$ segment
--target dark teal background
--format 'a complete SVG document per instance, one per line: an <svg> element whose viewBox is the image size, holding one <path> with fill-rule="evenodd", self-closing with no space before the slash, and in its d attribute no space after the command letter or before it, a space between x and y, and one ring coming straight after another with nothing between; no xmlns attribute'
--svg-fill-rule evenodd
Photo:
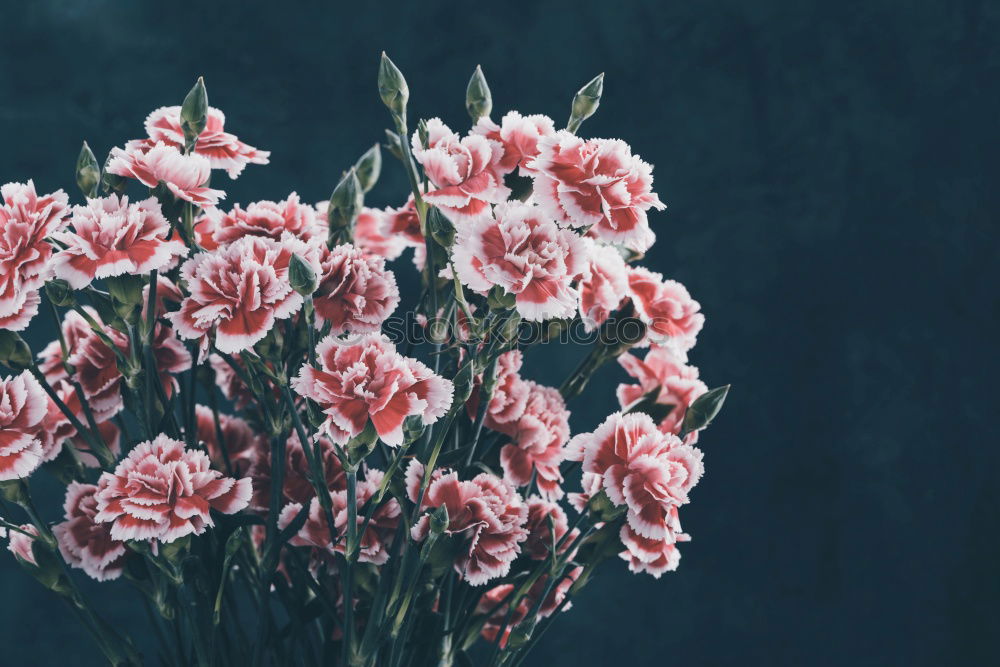
<svg viewBox="0 0 1000 667"><path fill-rule="evenodd" d="M229 203L281 198L294 188L309 202L326 198L341 171L381 135L389 120L377 97L375 75L379 51L387 50L409 79L413 116L440 115L457 130L466 128L464 84L479 62L493 90L497 117L509 109L548 114L563 123L573 91L599 71L606 72L605 100L582 134L621 137L655 167L655 188L670 208L652 219L659 238L647 264L687 284L709 318L692 357L709 384L734 384L722 417L702 438L708 470L682 517L694 541L684 547L680 570L657 581L612 562L540 645L531 665L982 665L997 661L999 576L996 409L998 142L999 6L986 2L747 2L391 3L123 2L8 2L0 43L0 182L33 178L40 190L71 190L74 159L83 138L103 157L112 146L141 134L144 115L159 105L179 103L197 75L206 75L211 102L227 112L227 128L273 154L270 167L250 166L237 182L222 181ZM70 617L0 554L0 665L97 665L97 652ZM615 407L612 391L625 374L613 367L572 407L575 429L590 429ZM127 585L90 587L127 626L142 626ZM576 360L549 347L529 359L528 375L552 382ZM406 184L393 160L369 201L379 206L402 203ZM36 343L53 336L43 318L31 328Z"/></svg>

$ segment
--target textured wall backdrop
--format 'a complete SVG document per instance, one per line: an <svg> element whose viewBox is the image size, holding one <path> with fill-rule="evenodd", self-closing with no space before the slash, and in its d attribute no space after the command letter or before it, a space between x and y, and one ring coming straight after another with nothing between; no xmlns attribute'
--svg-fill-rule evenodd
<svg viewBox="0 0 1000 667"><path fill-rule="evenodd" d="M272 152L272 163L225 185L229 203L281 198L294 189L310 202L327 197L341 170L380 136L388 121L374 85L378 53L385 48L409 78L414 116L440 115L454 127L465 127L464 86L476 63L483 64L499 111L543 112L563 122L573 91L599 71L607 72L604 102L584 134L622 137L655 166L656 188L670 208L652 220L659 237L649 264L688 285L709 318L693 358L709 384L734 384L722 419L702 437L708 470L683 518L694 541L684 547L680 570L659 580L628 575L623 564L611 564L541 645L530 665L705 665L984 664L997 659L999 576L997 469L995 383L998 331L997 266L998 6L987 2L648 2L500 3L480 13L469 3L353 3L350 9L328 3L37 1L7 7L0 47L0 182L33 178L41 190L71 190L74 159L83 138L100 154L140 132L147 111L179 102L198 74L206 75L211 102L225 110L234 133ZM0 554L0 664L97 666L97 653L71 618ZM575 429L590 429L614 408L613 387L625 374L611 367L572 408ZM548 352L530 358L526 374L552 382L576 362ZM403 202L405 182L393 161L370 201L379 206ZM117 583L99 589L121 623L136 624L130 589ZM35 343L54 335L41 317L31 330Z"/></svg>

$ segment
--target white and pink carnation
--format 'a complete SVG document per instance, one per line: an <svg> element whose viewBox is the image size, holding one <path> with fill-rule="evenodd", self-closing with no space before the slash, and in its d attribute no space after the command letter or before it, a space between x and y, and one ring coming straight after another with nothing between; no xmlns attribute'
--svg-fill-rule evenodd
<svg viewBox="0 0 1000 667"><path fill-rule="evenodd" d="M334 335L349 333L360 334L377 332L399 303L399 293L394 274L385 268L385 259L376 255L368 254L352 244L342 244L329 249L323 246L319 258L318 286L313 296L318 328L328 322Z"/></svg>
<svg viewBox="0 0 1000 667"><path fill-rule="evenodd" d="M43 456L42 445L43 421L47 413L49 400L39 382L26 370L19 375L0 379L0 482L28 477L41 463Z"/></svg>
<svg viewBox="0 0 1000 667"><path fill-rule="evenodd" d="M319 240L325 242L326 227L317 216L316 211L311 205L301 203L298 195L293 192L285 200L278 202L264 200L250 203L244 209L237 203L230 212L224 213L217 209L206 213L211 220L210 226L215 247L235 241L246 236L260 236L280 241L285 231L305 241Z"/></svg>
<svg viewBox="0 0 1000 667"><path fill-rule="evenodd" d="M35 540L38 538L38 531L37 527L31 524L23 524L19 526L19 530L9 530L9 537L8 549L18 560L29 565L37 567L38 565L33 549Z"/></svg>
<svg viewBox="0 0 1000 667"><path fill-rule="evenodd" d="M630 267L628 274L629 295L638 318L647 326L646 342L672 346L676 352L686 352L694 346L699 332L704 325L705 317L700 311L700 305L682 284L674 280L664 280L661 274L653 272L643 267Z"/></svg>
<svg viewBox="0 0 1000 667"><path fill-rule="evenodd" d="M210 178L211 168L209 159L197 153L186 154L175 146L159 142L151 146L147 144L131 144L124 149L113 147L106 171L112 174L137 180L152 189L162 181L174 196L203 208L215 207L225 196L224 191L205 187Z"/></svg>
<svg viewBox="0 0 1000 667"><path fill-rule="evenodd" d="M111 537L112 525L95 520L98 513L96 494L99 486L74 482L67 487L64 505L64 521L53 526L52 530L57 541L59 550L67 564L75 568L81 569L89 576L99 581L115 580L122 574L128 550L123 542Z"/></svg>
<svg viewBox="0 0 1000 667"><path fill-rule="evenodd" d="M517 486L524 486L530 483L533 474L537 473L536 484L545 498L558 499L564 494L561 485L563 479L559 469L565 457L565 446L570 436L569 419L570 413L566 408L564 399L557 388L543 386L531 381L526 381L528 397L523 412L516 421L496 424L496 430L510 436L513 442L502 447L500 451L500 460L505 480Z"/></svg>
<svg viewBox="0 0 1000 667"><path fill-rule="evenodd" d="M619 363L639 384L619 384L617 394L620 406L623 411L654 392L655 403L662 406L670 406L669 412L660 420L659 427L662 431L679 435L685 412L696 399L708 391L707 385L699 379L698 368L685 364L670 348L653 346L643 359L627 352L618 358ZM687 444L693 444L697 438L697 430L685 437Z"/></svg>
<svg viewBox="0 0 1000 667"><path fill-rule="evenodd" d="M555 136L555 122L547 116L540 114L524 116L516 111L510 111L501 120L499 125L486 117L481 117L473 129L473 133L484 137L500 144L502 148L502 157L497 163L497 170L502 176L518 169L521 176L531 177L536 171L529 165L538 154L538 142L543 137Z"/></svg>
<svg viewBox="0 0 1000 667"><path fill-rule="evenodd" d="M591 242L589 246L589 261L587 270L578 284L580 317L589 332L606 321L612 312L616 311L625 299L629 297L628 267L621 255L615 247L599 243Z"/></svg>

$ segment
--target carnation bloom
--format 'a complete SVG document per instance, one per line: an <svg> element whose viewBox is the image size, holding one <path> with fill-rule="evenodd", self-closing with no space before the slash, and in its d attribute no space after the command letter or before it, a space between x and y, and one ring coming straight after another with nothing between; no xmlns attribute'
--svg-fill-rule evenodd
<svg viewBox="0 0 1000 667"><path fill-rule="evenodd" d="M479 614L490 614L481 631L481 636L489 642L496 641L501 628L507 626L499 642L500 648L505 648L511 633L515 627L522 623L537 605L540 597L544 594L549 585L549 575L543 575L533 584L514 610L509 614L509 599L515 588L514 584L502 584L491 589L482 596L477 604L475 612ZM583 571L583 567L578 566L566 573L550 591L538 609L537 618L542 619L552 615L562 604L570 588ZM573 605L568 602L561 607L563 611L569 610Z"/></svg>
<svg viewBox="0 0 1000 667"><path fill-rule="evenodd" d="M48 398L39 383L27 370L18 375L0 379L0 481L6 481L27 477L42 463L42 447L41 443L42 423L47 412Z"/></svg>
<svg viewBox="0 0 1000 667"><path fill-rule="evenodd" d="M571 283L586 270L587 248L582 238L572 231L560 228L536 207L516 201L498 205L494 211L495 217L486 216L459 226L453 252L455 269L461 282L477 292L485 293L495 286L515 295L516 308L524 319L535 321L559 317L570 317L575 313L578 296Z"/></svg>
<svg viewBox="0 0 1000 667"><path fill-rule="evenodd" d="M176 147L161 142L151 146L130 144L126 149L113 148L106 168L109 173L124 177L133 178L150 188L155 188L162 181L176 197L203 208L213 207L226 195L223 191L204 187L210 178L211 167L208 159L196 153L186 154Z"/></svg>
<svg viewBox="0 0 1000 667"><path fill-rule="evenodd" d="M520 377L519 372L523 362L523 353L519 350L511 350L500 355L497 360L494 388L484 416L484 425L495 430L502 430L502 425L511 423L520 418L525 410L531 385ZM478 406L481 388L481 383L475 389L467 405L470 416L475 415Z"/></svg>
<svg viewBox="0 0 1000 667"><path fill-rule="evenodd" d="M307 504L315 495L315 488L311 480L311 472L306 454L296 434L292 433L285 446L286 458L282 494L279 504L279 508L288 503ZM248 473L253 482L254 490L251 502L251 509L260 512L269 512L272 489L272 457L269 443L262 441L262 448L254 459ZM346 489L346 475L332 442L326 438L320 437L318 441L323 467L326 487L329 491L334 492Z"/></svg>
<svg viewBox="0 0 1000 667"><path fill-rule="evenodd" d="M190 295L183 302L179 311L168 315L181 337L200 340L205 349L209 333L215 330L215 345L221 352L234 353L249 349L264 337L278 319L285 319L297 312L303 303L302 296L293 290L289 282L288 267L292 255L297 253L304 257L310 256L311 248L286 232L280 241L256 236L244 237L211 253L200 253L187 260L181 267L182 278L187 282Z"/></svg>
<svg viewBox="0 0 1000 667"><path fill-rule="evenodd" d="M38 564L33 551L33 545L38 535L38 530L33 524L24 524L19 526L20 531L11 530L9 534L9 539L8 550L13 554L21 561L37 568Z"/></svg>
<svg viewBox="0 0 1000 667"><path fill-rule="evenodd" d="M702 452L695 447L682 443L675 435L662 433L650 417L643 413L613 413L593 432L575 436L569 446L572 457L583 462L583 471L601 476L603 489L614 506L627 506L626 518L629 526L640 536L651 539L661 539L672 533L672 509L688 501L688 493L703 474Z"/></svg>
<svg viewBox="0 0 1000 667"><path fill-rule="evenodd" d="M99 486L73 482L67 487L64 505L65 521L52 527L61 555L70 566L81 569L89 576L99 581L115 580L122 574L127 551L125 544L111 537L112 526L95 520L98 513L96 495Z"/></svg>
<svg viewBox="0 0 1000 667"><path fill-rule="evenodd" d="M79 433L68 417L53 400L49 399L47 412L42 424L42 462L52 461L62 452L64 444L68 443L78 450L91 448L90 444L83 435ZM91 407L91 413L98 426L98 436L116 456L120 451L120 429L110 419L120 408L120 402L111 403L104 411ZM68 380L62 379L53 383L53 389L63 403L80 423L86 423L87 419L79 394ZM79 451L78 456L81 463L90 467L96 467L100 464L95 456L89 452Z"/></svg>
<svg viewBox="0 0 1000 667"><path fill-rule="evenodd" d="M524 486L530 482L533 471L537 471L537 484L542 493L547 497L558 499L564 494L560 486L562 479L559 467L565 456L564 447L570 436L569 419L570 414L559 391L552 387L546 387L526 380L528 396L524 411L516 421L505 424L498 424L495 428L513 439L513 443L504 445L499 452L505 480L517 486Z"/></svg>
<svg viewBox="0 0 1000 667"><path fill-rule="evenodd" d="M330 249L323 246L320 257L319 284L313 296L318 328L328 321L332 326L331 334L379 332L382 324L399 304L399 291L393 273L385 268L385 260L375 255L367 254L352 244L342 244Z"/></svg>
<svg viewBox="0 0 1000 667"><path fill-rule="evenodd" d="M454 388L452 382L437 375L421 362L399 354L392 343L379 335L368 335L345 343L332 336L326 337L318 346L316 353L320 365L319 369L305 363L291 384L295 392L316 402L327 416L325 424L326 430L336 442L343 443L362 432L370 420L382 441L393 447L403 442L403 421L410 416L419 416L424 424L431 424L446 413L451 404Z"/></svg>
<svg viewBox="0 0 1000 667"><path fill-rule="evenodd" d="M253 430L249 423L242 418L222 413L218 413L218 424L212 409L203 405L196 405L195 410L197 434L199 440L205 444L210 458L218 469L242 476L247 473L259 453L265 446L265 438Z"/></svg>
<svg viewBox="0 0 1000 667"><path fill-rule="evenodd" d="M442 471L440 475L435 475L429 483L421 505L422 515L411 529L411 535L415 541L424 541L430 529L430 514L423 510L446 506L448 516L448 524L444 532L450 536L460 536L467 546L460 551L455 563L455 569L469 584L476 586L509 573L511 564L521 551L520 543L526 540L528 533L524 526L528 516L528 508L514 488L492 474L482 473L468 481L460 481L456 472ZM411 501L417 502L417 495L413 492L419 485L414 482L424 474L420 463L414 460L406 472Z"/></svg>
<svg viewBox="0 0 1000 667"><path fill-rule="evenodd" d="M578 286L579 294L579 312L585 327L589 331L604 323L629 295L628 276L628 268L620 253L612 246L590 242L588 268Z"/></svg>
<svg viewBox="0 0 1000 667"><path fill-rule="evenodd" d="M383 258L390 261L400 257L406 246L405 239L401 236L385 233L384 212L376 209L364 207L357 217L353 233L353 244L366 253Z"/></svg>
<svg viewBox="0 0 1000 667"><path fill-rule="evenodd" d="M622 524L619 536L626 549L618 555L629 564L629 569L634 573L648 573L658 579L665 572L674 570L679 566L680 554L675 542L688 541L690 537L682 533L677 515L677 507L672 507L667 518L669 529L663 537L657 538L644 537L628 524Z"/></svg>
<svg viewBox="0 0 1000 667"><path fill-rule="evenodd" d="M629 291L634 308L638 317L647 326L647 340L659 344L669 343L681 351L685 352L695 345L696 337L704 323L704 315L700 312L700 304L691 297L687 289L679 282L672 280L664 281L662 275L641 267L630 267L628 275Z"/></svg>
<svg viewBox="0 0 1000 667"><path fill-rule="evenodd" d="M3 203L0 207L0 328L16 331L24 330L37 311L40 300L38 291L51 274L50 261L54 248L44 239L62 227L68 210L66 194L61 190L42 196L37 196L33 182L29 180L27 184L7 183L0 188Z"/></svg>
<svg viewBox="0 0 1000 667"><path fill-rule="evenodd" d="M432 118L427 123L428 139L426 148L422 145L418 131L414 133L412 140L414 158L424 167L424 172L435 187L427 191L422 197L430 204L437 207L450 218L456 221L470 220L488 214L489 205L505 201L510 194L510 190L504 186L498 168L499 161L502 157L502 146L474 133L461 139L437 118Z"/></svg>
<svg viewBox="0 0 1000 667"><path fill-rule="evenodd" d="M196 154L203 156L209 160L212 169L225 169L230 177L235 179L248 163L259 164L268 164L269 152L259 150L240 141L236 136L224 131L225 116L221 110L213 107L208 107L205 127L199 135L194 150ZM145 129L150 139L130 142L130 145L151 146L158 142L180 149L184 148L185 140L180 118L181 106L169 106L153 110L145 120Z"/></svg>
<svg viewBox="0 0 1000 667"><path fill-rule="evenodd" d="M87 205L74 207L71 222L73 230L53 233L52 238L67 246L55 254L54 267L56 276L66 280L74 289L83 289L95 279L127 274L138 275L165 268L187 253L187 247L178 239L166 240L170 233L170 225L162 214L160 204L152 197L137 203L129 204L128 197L112 194L107 197L88 200Z"/></svg>
<svg viewBox="0 0 1000 667"><path fill-rule="evenodd" d="M262 201L250 203L245 209L236 204L228 214L217 210L211 211L207 214L213 221L212 235L215 246L226 244L247 236L261 236L280 240L285 232L307 241L317 238L325 241L325 226L317 218L315 209L311 205L301 203L297 194L293 192L282 202Z"/></svg>
<svg viewBox="0 0 1000 667"><path fill-rule="evenodd" d="M481 117L472 131L500 144L502 151L502 157L496 165L500 174L506 174L518 169L521 176L532 176L535 170L529 165L538 154L538 143L540 138L555 135L555 127L552 118L539 114L523 116L518 111L510 111L502 119L499 125L486 117Z"/></svg>
<svg viewBox="0 0 1000 667"><path fill-rule="evenodd" d="M237 480L211 469L208 455L199 451L185 449L183 443L162 434L153 439L136 445L125 459L120 462L113 473L102 473L95 496L97 512L93 520L111 524L110 537L116 540L155 540L170 542L190 534L200 534L214 524L209 509L232 515L248 505L252 490L249 478Z"/></svg>
<svg viewBox="0 0 1000 667"><path fill-rule="evenodd" d="M420 225L419 216L417 212L414 198L411 193L404 205L398 208L386 208L380 220L380 230L385 237L392 239L400 238L407 245L417 247L424 247L425 241Z"/></svg>
<svg viewBox="0 0 1000 667"><path fill-rule="evenodd" d="M660 430L668 433L679 434L685 412L695 400L709 389L699 378L699 372L697 368L683 363L671 349L663 347L652 347L643 359L627 353L619 357L618 362L639 384L620 384L616 392L622 411L655 392L654 403L670 408L659 424ZM697 437L697 430L688 435L687 442L692 445Z"/></svg>
<svg viewBox="0 0 1000 667"><path fill-rule="evenodd" d="M556 503L537 496L528 498L528 516L525 527L529 534L523 548L524 553L533 560L544 560L550 557L553 543L559 547L559 553L564 552L580 532L576 529L566 538L569 531L567 515L560 505ZM552 526L550 529L549 518L552 517Z"/></svg>
<svg viewBox="0 0 1000 667"><path fill-rule="evenodd" d="M591 233L604 241L624 245L640 253L649 248L656 239L648 224L647 212L650 207L660 210L666 207L652 191L652 166L633 155L628 144L620 140L598 139L584 140L564 130L538 140L538 156L528 166L537 171L534 182L534 198L547 214L563 224L591 228Z"/></svg>

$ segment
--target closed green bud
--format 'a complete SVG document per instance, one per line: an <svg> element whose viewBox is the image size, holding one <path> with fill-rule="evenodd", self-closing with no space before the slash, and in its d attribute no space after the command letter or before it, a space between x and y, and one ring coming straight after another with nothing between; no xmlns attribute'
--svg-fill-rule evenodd
<svg viewBox="0 0 1000 667"><path fill-rule="evenodd" d="M478 64L468 84L466 94L466 108L474 124L482 117L488 117L492 109L492 99L490 90L482 70Z"/></svg>
<svg viewBox="0 0 1000 667"><path fill-rule="evenodd" d="M603 84L604 72L594 78L576 93L572 103L570 119L566 128L571 132L576 132L584 120L590 117L596 111L599 106L603 90Z"/></svg>
<svg viewBox="0 0 1000 667"><path fill-rule="evenodd" d="M311 295L317 288L318 282L315 270L312 265L297 254L293 254L290 259L288 270L289 280L290 284L295 291L304 296Z"/></svg>
<svg viewBox="0 0 1000 667"><path fill-rule="evenodd" d="M88 199L97 197L97 188L101 178L101 171L95 156L86 141L84 141L76 162L76 169L75 173L76 183L84 196Z"/></svg>
<svg viewBox="0 0 1000 667"><path fill-rule="evenodd" d="M368 193L376 183L380 175L382 162L380 146L376 143L360 157L354 167L363 192Z"/></svg>
<svg viewBox="0 0 1000 667"><path fill-rule="evenodd" d="M524 646L530 639L533 633L537 623L537 614L524 620L516 625L511 631L508 637L507 646L514 649Z"/></svg>
<svg viewBox="0 0 1000 667"><path fill-rule="evenodd" d="M45 290L47 295L51 302L57 306L64 307L71 307L75 305L75 296L74 291L67 281L60 279L53 279L45 284Z"/></svg>
<svg viewBox="0 0 1000 667"><path fill-rule="evenodd" d="M124 275L106 279L106 283L116 315L125 321L135 324L144 302L143 291L146 282L139 276Z"/></svg>
<svg viewBox="0 0 1000 667"><path fill-rule="evenodd" d="M471 395L475 382L475 365L470 357L470 360L460 368L453 381L454 387L453 403L452 404L453 409L462 405L466 402Z"/></svg>
<svg viewBox="0 0 1000 667"><path fill-rule="evenodd" d="M0 331L0 362L15 371L21 371L32 367L34 363L30 348L20 335L12 331L4 329Z"/></svg>
<svg viewBox="0 0 1000 667"><path fill-rule="evenodd" d="M456 233L454 225L436 208L432 208L428 210L427 219L427 228L431 236L444 248L450 248L454 241Z"/></svg>
<svg viewBox="0 0 1000 667"><path fill-rule="evenodd" d="M344 176L333 191L328 208L329 242L333 244L345 242L350 240L355 222L363 206L363 190L357 176L356 170L352 167Z"/></svg>
<svg viewBox="0 0 1000 667"><path fill-rule="evenodd" d="M403 152L400 137L394 132L388 129L385 130L386 138L386 143L385 145L387 150L398 159L403 160Z"/></svg>
<svg viewBox="0 0 1000 667"><path fill-rule="evenodd" d="M433 535L442 535L448 527L450 521L446 505L442 504L430 515L430 530Z"/></svg>
<svg viewBox="0 0 1000 667"><path fill-rule="evenodd" d="M181 127L184 133L186 148L190 149L194 147L197 139L206 126L208 111L208 99L203 77L199 77L195 84L186 96L182 104L180 114Z"/></svg>
<svg viewBox="0 0 1000 667"><path fill-rule="evenodd" d="M123 177L110 173L107 168L108 164L111 159L110 153L105 161L101 179L101 187L104 193L108 194L112 192L119 194L123 194L127 187L127 180Z"/></svg>
<svg viewBox="0 0 1000 667"><path fill-rule="evenodd" d="M710 390L698 398L687 408L682 424L681 437L695 431L700 430L708 426L721 410L731 385L726 385Z"/></svg>
<svg viewBox="0 0 1000 667"><path fill-rule="evenodd" d="M405 79L400 71L383 51L381 58L378 75L378 86L381 99L395 117L400 119L404 118L409 92Z"/></svg>

